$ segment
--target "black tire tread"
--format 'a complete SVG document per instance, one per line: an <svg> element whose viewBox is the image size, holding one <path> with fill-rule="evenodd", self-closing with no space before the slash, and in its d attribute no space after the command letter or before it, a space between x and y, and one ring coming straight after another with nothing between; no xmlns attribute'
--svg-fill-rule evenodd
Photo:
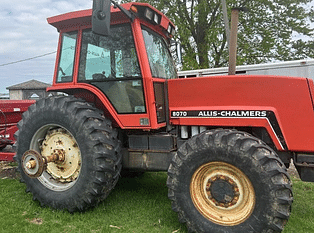
<svg viewBox="0 0 314 233"><path fill-rule="evenodd" d="M106 198L117 182L122 166L122 156L120 152L121 148L120 143L117 138L117 131L111 127L111 121L102 116L102 112L89 103L82 99L78 99L72 96L63 96L61 97L50 97L39 100L34 104L23 114L22 119L18 124L19 131L17 131L15 135L17 143L15 145L17 152L14 159L19 162L19 173L23 173L20 162L23 152L19 150L19 136L22 130L27 130L25 124L34 117L39 116L41 112L48 111L53 111L56 109L70 115L70 119L74 120L68 124L75 125L81 133L83 131L89 135L86 141L88 147L93 148L93 158L97 162L94 169L93 175L89 177L90 181L90 186L85 195L83 196L76 195L73 203L68 202L65 206L55 202L49 202L40 194L27 187L26 190L32 192L34 199L39 201L42 205L51 207L57 209L66 209L71 212L78 211L83 211L98 204L102 200ZM22 175L22 180L27 183L28 177Z"/></svg>
<svg viewBox="0 0 314 233"><path fill-rule="evenodd" d="M205 147L215 146L217 148L227 147L227 150L234 150L243 151L245 156L250 156L256 159L262 167L265 175L271 176L270 180L272 181L271 186L272 191L270 195L278 199L277 203L278 207L268 225L262 232L281 232L289 217L293 200L292 193L291 182L285 166L281 161L275 152L260 140L246 133L233 130L218 129L207 131L193 137L182 145L174 157L168 170L168 177L167 181L168 191L168 197L171 201L173 211L177 212L180 223L186 223L189 232L199 232L198 227L194 225L193 221L187 218L186 214L181 207L177 197L181 194L176 191L181 184L178 181L181 169L186 169L192 153Z"/></svg>

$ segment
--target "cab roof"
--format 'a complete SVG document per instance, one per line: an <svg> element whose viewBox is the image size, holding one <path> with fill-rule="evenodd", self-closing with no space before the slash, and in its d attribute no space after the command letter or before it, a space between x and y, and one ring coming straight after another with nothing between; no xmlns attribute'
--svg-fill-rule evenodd
<svg viewBox="0 0 314 233"><path fill-rule="evenodd" d="M75 29L82 26L90 26L91 28L92 9L86 9L88 10L83 10L71 12L47 18L48 23L53 26L57 28L58 31ZM135 2L131 3L127 3L120 5L124 8L130 12L132 6L139 7L144 7L149 8L161 16L161 20L159 26L166 30L170 24L174 29L174 24L162 13L155 8L150 5L146 3L140 3ZM120 11L120 9L111 6L111 24L128 22L131 20L127 16Z"/></svg>

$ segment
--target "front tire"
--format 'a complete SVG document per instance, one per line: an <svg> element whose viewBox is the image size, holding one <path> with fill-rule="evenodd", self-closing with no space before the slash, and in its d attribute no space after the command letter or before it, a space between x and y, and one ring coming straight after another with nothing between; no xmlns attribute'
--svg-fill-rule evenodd
<svg viewBox="0 0 314 233"><path fill-rule="evenodd" d="M281 232L289 217L292 201L291 183L284 165L272 149L258 139L245 133L231 130L213 130L204 132L190 139L180 147L169 167L167 185L169 190L168 195L172 203L173 210L177 212L180 222L185 222L190 232L211 232L215 233L224 232Z"/></svg>
<svg viewBox="0 0 314 233"><path fill-rule="evenodd" d="M70 96L68 97L49 97L38 101L25 112L22 119L18 124L19 131L16 133L17 143L17 153L15 157L19 164L19 170L21 174L22 181L26 183L27 188L26 190L32 193L34 199L39 201L44 206L49 206L56 209L66 209L71 212L79 210L82 211L90 207L94 206L106 197L114 187L118 179L121 169L121 161L120 144L117 138L117 132L111 127L111 122L102 115L100 111L85 101ZM23 163L22 159L23 153L28 150L34 150L44 156L48 156L56 151L61 152L65 155L64 161L58 161L49 163L46 169L40 177L36 178L31 178L23 172Z"/></svg>

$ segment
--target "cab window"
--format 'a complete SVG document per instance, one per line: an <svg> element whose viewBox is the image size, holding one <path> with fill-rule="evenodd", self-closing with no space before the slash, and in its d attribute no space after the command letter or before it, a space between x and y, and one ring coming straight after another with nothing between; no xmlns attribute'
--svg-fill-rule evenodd
<svg viewBox="0 0 314 233"><path fill-rule="evenodd" d="M57 77L57 82L72 82L73 78L74 62L76 45L77 33L77 31L73 32L65 33L62 34L62 39L61 50L58 68Z"/></svg>
<svg viewBox="0 0 314 233"><path fill-rule="evenodd" d="M153 77L158 78L169 79L173 79L177 77L176 71L173 60L167 45L165 41L161 36L149 29L143 26L142 28L143 38L144 36L145 45L150 66L151 72Z"/></svg>
<svg viewBox="0 0 314 233"><path fill-rule="evenodd" d="M93 34L91 30L89 29L83 31L78 79L79 82L85 82L95 86L101 90L107 97L118 113L124 114L131 113L142 113L146 112L143 90L142 77L135 48L132 32L129 24L128 24L111 27L109 36L101 36Z"/></svg>

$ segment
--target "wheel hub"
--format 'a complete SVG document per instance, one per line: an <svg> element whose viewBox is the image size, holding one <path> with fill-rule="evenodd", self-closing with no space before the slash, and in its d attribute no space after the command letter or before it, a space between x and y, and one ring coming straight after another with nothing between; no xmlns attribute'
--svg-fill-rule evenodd
<svg viewBox="0 0 314 233"><path fill-rule="evenodd" d="M72 135L71 135L65 130L60 128L60 129L51 130L46 136L42 144L42 154L44 157L48 157L52 155L56 155L60 158L57 162L48 163L46 171L47 173L60 182L70 182L74 180L78 177L81 165L81 160L80 151L75 140Z"/></svg>
<svg viewBox="0 0 314 233"><path fill-rule="evenodd" d="M25 174L30 177L32 178L36 178L40 176L46 168L47 163L45 163L45 159L37 152L32 150L27 150L23 155L21 160L22 164L22 168Z"/></svg>
<svg viewBox="0 0 314 233"><path fill-rule="evenodd" d="M206 186L206 190L209 200L210 200L215 203L216 206L227 207L225 208L235 205L239 199L240 193L239 194L239 189L236 183L230 178L226 176L220 175L216 175L218 176L211 177L208 181Z"/></svg>
<svg viewBox="0 0 314 233"><path fill-rule="evenodd" d="M196 208L204 217L213 222L220 225L229 226L237 225L245 221L250 216L254 209L255 203L255 195L254 188L248 177L238 168L230 164L224 162L220 162L209 162L199 167L194 173L191 179L190 188L190 193L193 203Z"/></svg>

